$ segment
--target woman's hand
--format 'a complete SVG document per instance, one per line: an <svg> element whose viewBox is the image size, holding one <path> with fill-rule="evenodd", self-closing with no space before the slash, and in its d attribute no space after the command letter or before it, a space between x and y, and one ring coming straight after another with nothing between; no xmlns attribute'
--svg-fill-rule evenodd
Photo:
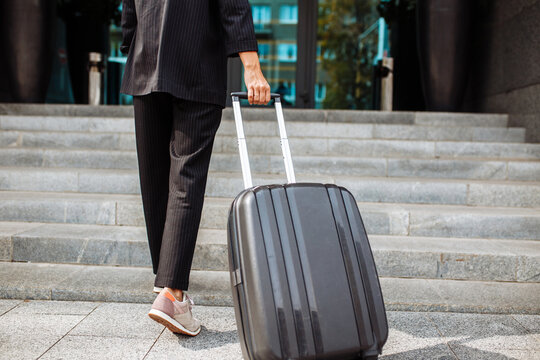
<svg viewBox="0 0 540 360"><path fill-rule="evenodd" d="M239 55L242 61L244 68L244 78L246 87L248 91L248 100L250 104L263 105L267 104L270 100L270 87L263 74L262 73L257 53L253 51L249 52L240 52Z"/></svg>

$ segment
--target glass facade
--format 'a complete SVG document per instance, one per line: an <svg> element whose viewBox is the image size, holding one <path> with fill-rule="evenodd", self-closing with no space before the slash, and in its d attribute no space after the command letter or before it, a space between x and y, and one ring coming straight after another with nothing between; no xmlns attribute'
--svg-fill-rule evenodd
<svg viewBox="0 0 540 360"><path fill-rule="evenodd" d="M262 69L273 92L282 93L284 106L294 106L296 95L297 32L298 16L298 2L293 0L250 0L254 22L256 35L259 45L259 55ZM247 90L242 82L242 90Z"/></svg>
<svg viewBox="0 0 540 360"><path fill-rule="evenodd" d="M262 70L268 81L273 92L282 93L284 106L307 106L296 99L309 96L312 100L308 106L316 108L372 109L374 63L382 57L381 32L380 19L376 9L379 0L348 1L338 0L322 0L299 4L299 0L250 0L256 36L259 44L259 54ZM107 59L107 70L104 77L105 85L105 104L132 104L131 97L118 93L126 58L119 50L121 42L121 30L119 26L111 25L109 33L109 53ZM311 41L297 34L306 35L307 11L313 9L316 14L314 27L310 27ZM52 89L58 89L66 84L64 67L62 75L52 81L59 83ZM315 69L312 74L307 74L310 61L313 65ZM58 95L53 101L60 102L64 96ZM304 80L298 90L297 83L299 78ZM243 76L238 85L244 90ZM64 102L71 102L72 98L66 98Z"/></svg>
<svg viewBox="0 0 540 360"><path fill-rule="evenodd" d="M379 42L384 40L384 34L380 34L379 21L379 15L376 9L379 0L348 1L330 0L319 0L318 13L317 67L315 85L315 108L351 109L371 109L373 102L373 76L375 63L382 55L379 50Z"/></svg>

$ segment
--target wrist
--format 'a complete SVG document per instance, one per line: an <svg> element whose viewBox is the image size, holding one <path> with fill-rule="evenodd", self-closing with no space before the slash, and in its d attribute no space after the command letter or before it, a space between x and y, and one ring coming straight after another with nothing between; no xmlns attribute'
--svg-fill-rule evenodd
<svg viewBox="0 0 540 360"><path fill-rule="evenodd" d="M260 69L260 65L258 57L257 52L240 52L239 55L243 64L245 70L251 71L255 71Z"/></svg>

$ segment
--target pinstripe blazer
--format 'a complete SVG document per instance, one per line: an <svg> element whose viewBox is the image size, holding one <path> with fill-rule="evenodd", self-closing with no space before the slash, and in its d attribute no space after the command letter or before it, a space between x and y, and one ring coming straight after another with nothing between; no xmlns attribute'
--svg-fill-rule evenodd
<svg viewBox="0 0 540 360"><path fill-rule="evenodd" d="M258 50L250 7L248 0L123 0L122 21L122 31L123 39L120 50L127 55L127 60L120 92L131 95L143 95L155 91L163 91L180 98L225 106L226 95L227 57L238 56L238 52Z"/></svg>

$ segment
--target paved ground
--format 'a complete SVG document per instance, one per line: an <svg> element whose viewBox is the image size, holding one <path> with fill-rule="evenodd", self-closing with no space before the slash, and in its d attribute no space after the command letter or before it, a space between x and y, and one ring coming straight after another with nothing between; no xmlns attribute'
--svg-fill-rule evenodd
<svg viewBox="0 0 540 360"><path fill-rule="evenodd" d="M147 317L148 304L86 302L0 300L0 359L203 359L241 359L241 353L236 334L233 307L195 307L195 315L201 319L204 326L200 336L190 338L173 334ZM388 312L390 336L381 359L540 359L540 316L530 315L488 315L453 313Z"/></svg>

